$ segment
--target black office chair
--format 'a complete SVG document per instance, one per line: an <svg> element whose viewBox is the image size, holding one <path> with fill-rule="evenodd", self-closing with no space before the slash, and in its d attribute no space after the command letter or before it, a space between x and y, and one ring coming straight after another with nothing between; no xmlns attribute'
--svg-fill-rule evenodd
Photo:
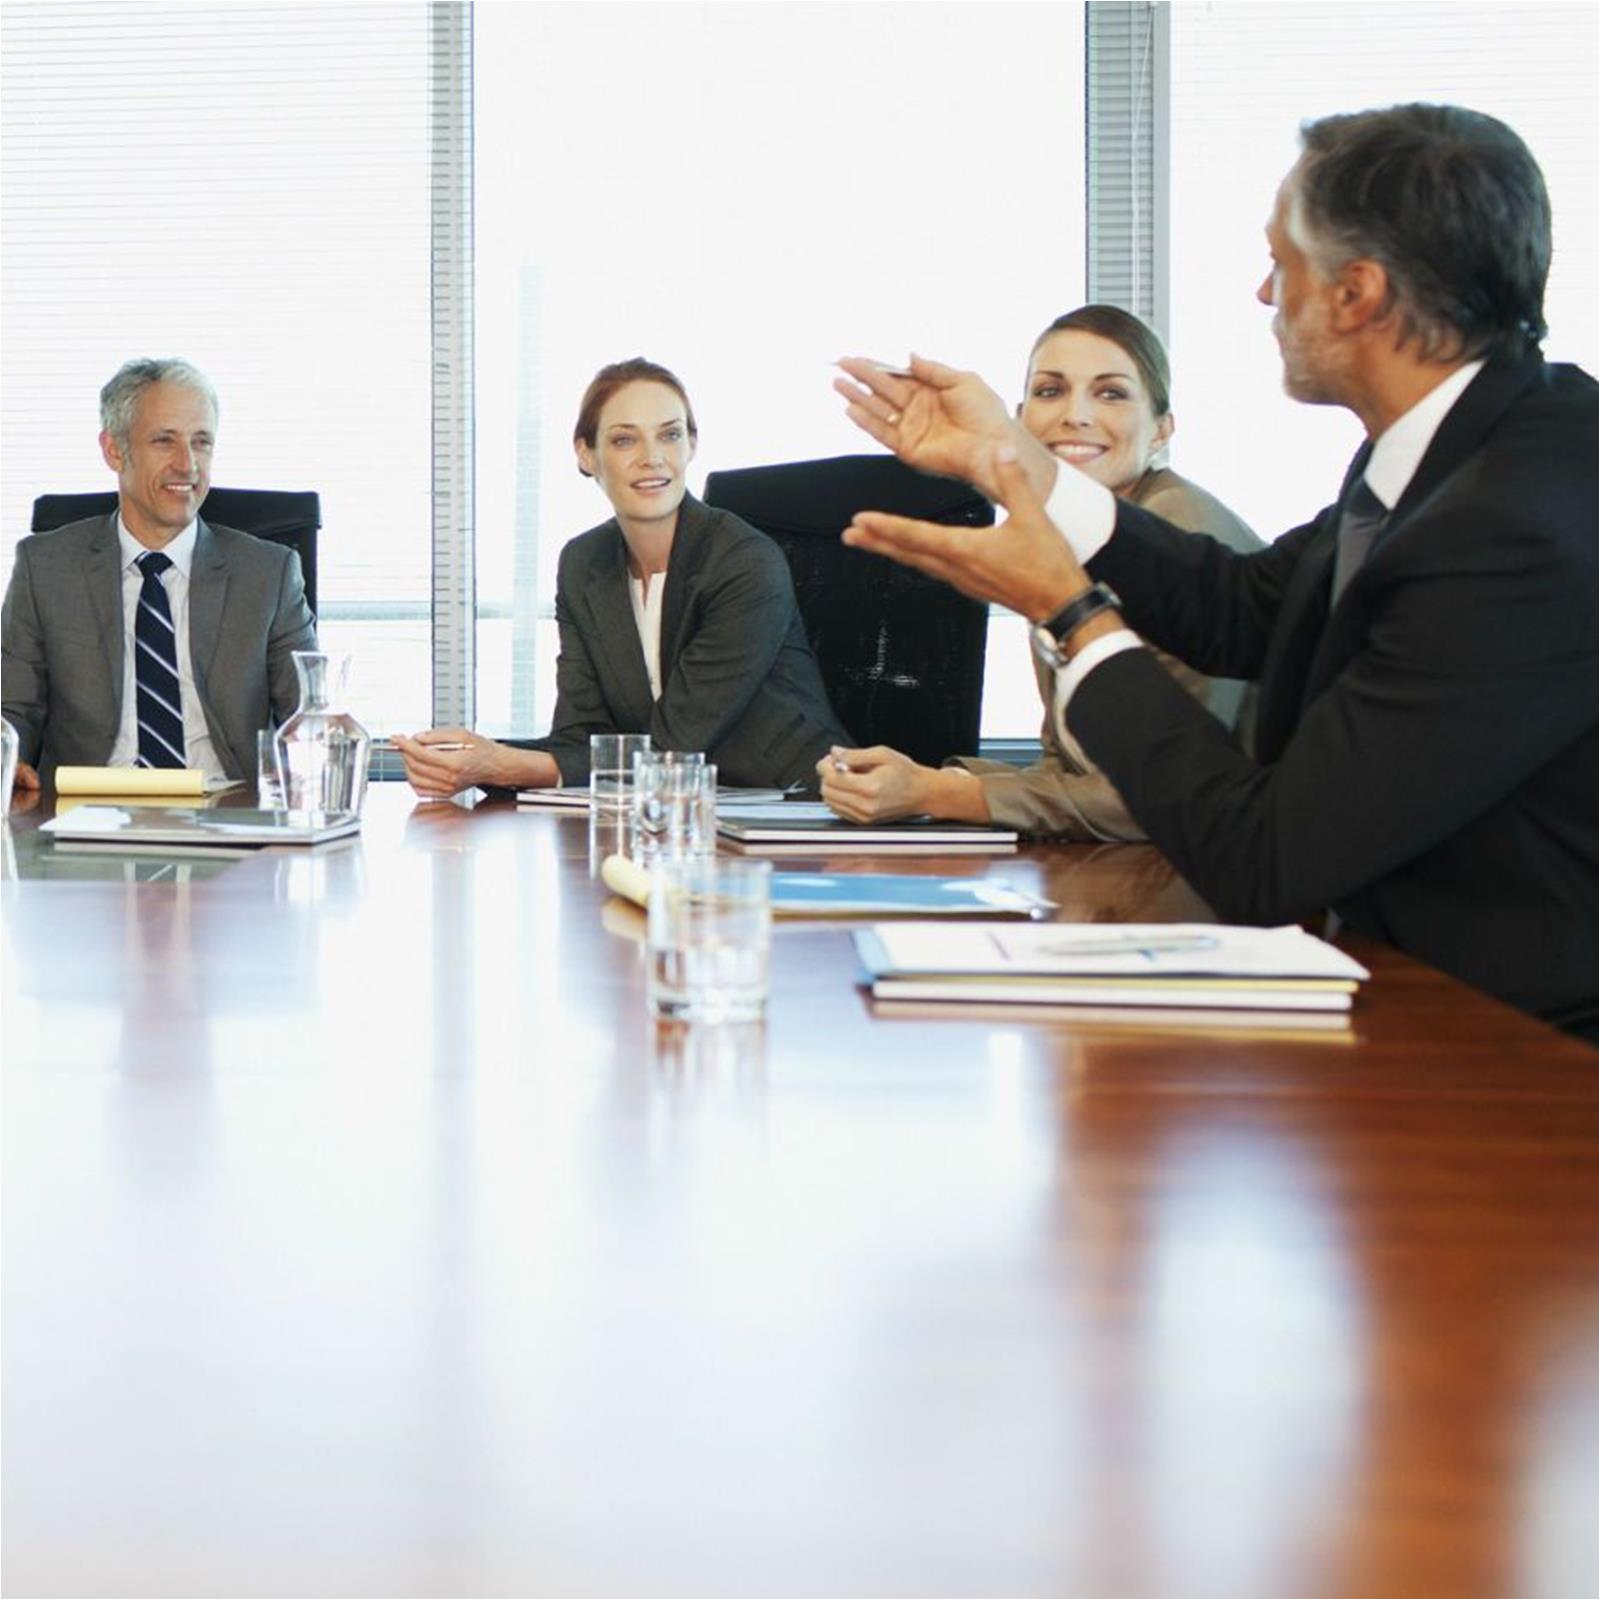
<svg viewBox="0 0 1599 1599"><path fill-rule="evenodd" d="M978 748L988 609L940 582L878 556L844 546L839 536L859 509L883 510L949 525L992 525L993 506L965 484L917 472L889 456L847 456L712 473L705 486L706 503L732 511L774 539L789 562L802 618L834 709L860 745L886 744L929 766Z"/></svg>
<svg viewBox="0 0 1599 1599"><path fill-rule="evenodd" d="M215 487L210 490L201 509L204 520L292 548L299 556L307 603L314 615L317 610L317 538L321 523L320 499L316 492L244 490ZM44 494L33 501L31 532L46 532L86 518L109 515L118 505L115 491L73 494Z"/></svg>

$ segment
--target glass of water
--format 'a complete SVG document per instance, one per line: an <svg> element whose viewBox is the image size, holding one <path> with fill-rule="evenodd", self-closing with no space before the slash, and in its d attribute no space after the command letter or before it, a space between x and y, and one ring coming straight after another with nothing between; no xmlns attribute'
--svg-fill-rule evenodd
<svg viewBox="0 0 1599 1599"><path fill-rule="evenodd" d="M280 781L275 730L265 728L257 733L257 778L258 808L271 811L285 809Z"/></svg>
<svg viewBox="0 0 1599 1599"><path fill-rule="evenodd" d="M20 748L19 735L8 720L0 719L0 807L0 816L9 812Z"/></svg>
<svg viewBox="0 0 1599 1599"><path fill-rule="evenodd" d="M708 763L700 752L648 751L635 760L634 827L634 854L645 863L661 858L714 853L716 837L715 816L716 766Z"/></svg>
<svg viewBox="0 0 1599 1599"><path fill-rule="evenodd" d="M633 809L633 770L635 757L651 748L649 734L595 734L590 737L590 807L592 817L630 817Z"/></svg>
<svg viewBox="0 0 1599 1599"><path fill-rule="evenodd" d="M652 871L648 933L648 994L655 1015L669 1019L716 1022L752 1020L764 1015L769 989L771 931L770 862L700 856L660 860Z"/></svg>

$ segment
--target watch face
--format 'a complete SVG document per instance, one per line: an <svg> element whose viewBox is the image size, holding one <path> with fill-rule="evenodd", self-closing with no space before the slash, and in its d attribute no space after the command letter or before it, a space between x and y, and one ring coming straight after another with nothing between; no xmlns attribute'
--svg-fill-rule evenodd
<svg viewBox="0 0 1599 1599"><path fill-rule="evenodd" d="M1072 658L1064 645L1090 619L1107 611L1119 608L1120 602L1115 593L1104 583L1094 583L1065 606L1059 613L1042 623L1035 624L1031 630L1032 645L1037 658L1058 672Z"/></svg>
<svg viewBox="0 0 1599 1599"><path fill-rule="evenodd" d="M1064 668L1068 659L1055 636L1044 624L1034 624L1030 630L1030 640L1034 655L1043 664L1056 672Z"/></svg>

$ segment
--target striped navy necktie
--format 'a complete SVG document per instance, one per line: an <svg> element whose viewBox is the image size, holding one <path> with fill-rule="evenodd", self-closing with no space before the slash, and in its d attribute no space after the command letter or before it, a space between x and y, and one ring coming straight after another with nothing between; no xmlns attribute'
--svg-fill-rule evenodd
<svg viewBox="0 0 1599 1599"><path fill-rule="evenodd" d="M1389 513L1362 475L1346 499L1339 519L1331 603L1336 604L1343 591L1365 560Z"/></svg>
<svg viewBox="0 0 1599 1599"><path fill-rule="evenodd" d="M148 552L137 559L143 578L135 622L135 678L138 736L138 766L182 769L186 764L182 707L174 625L168 598L161 576L174 563L161 552Z"/></svg>

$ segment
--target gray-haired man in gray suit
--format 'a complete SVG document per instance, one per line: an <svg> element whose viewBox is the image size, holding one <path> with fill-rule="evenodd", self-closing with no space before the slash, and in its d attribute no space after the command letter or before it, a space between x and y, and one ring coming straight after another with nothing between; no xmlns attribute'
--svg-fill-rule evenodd
<svg viewBox="0 0 1599 1599"><path fill-rule="evenodd" d="M60 765L177 765L201 769L210 777L253 777L256 732L288 717L298 701L292 651L317 647L297 556L285 548L201 520L217 430L217 394L200 370L181 360L137 360L126 363L101 391L101 452L118 479L119 511L20 541L1 622L4 714L20 735L19 785L36 786ZM169 561L153 578L162 585L175 655L175 673L159 759L148 758L152 732L137 711L147 683L138 678L136 620L147 580L138 563L151 550Z"/></svg>

